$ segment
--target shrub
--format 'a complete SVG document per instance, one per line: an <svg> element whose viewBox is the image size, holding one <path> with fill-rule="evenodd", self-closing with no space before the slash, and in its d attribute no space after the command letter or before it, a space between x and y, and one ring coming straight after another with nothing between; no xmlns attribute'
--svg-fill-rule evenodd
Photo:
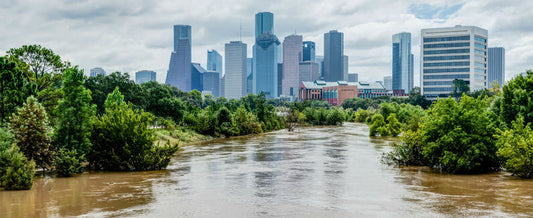
<svg viewBox="0 0 533 218"><path fill-rule="evenodd" d="M388 131L392 136L398 136L401 132L401 124L396 117L396 115L395 113L391 113L387 119L387 123Z"/></svg>
<svg viewBox="0 0 533 218"><path fill-rule="evenodd" d="M78 156L76 150L60 149L54 160L54 164L57 175L63 177L71 177L75 175L83 172L83 168L78 158L77 159ZM84 158L83 154L80 158L80 160Z"/></svg>
<svg viewBox="0 0 533 218"><path fill-rule="evenodd" d="M376 136L378 132L381 136L386 136L386 124L384 120L384 118L381 114L377 114L372 117L370 129L370 136Z"/></svg>
<svg viewBox="0 0 533 218"><path fill-rule="evenodd" d="M6 170L5 174L1 177L2 185L5 190L28 190L32 188L33 182L33 177L35 173L35 163L32 161L28 161L26 157L20 152L17 146L12 146L9 151L10 155L10 162Z"/></svg>
<svg viewBox="0 0 533 218"><path fill-rule="evenodd" d="M424 157L423 152L424 145L422 137L422 133L420 129L416 131L407 131L399 138L401 139L400 143L394 145L393 150L390 152L385 154L384 159L387 163L391 164L400 165L407 165L422 166L427 164Z"/></svg>
<svg viewBox="0 0 533 218"><path fill-rule="evenodd" d="M497 145L499 149L497 153L499 157L503 158L505 165L505 169L515 175L524 178L533 178L533 130L531 130L530 125L524 125L524 121L522 117L519 118L511 123L513 128L505 131L501 131L497 136Z"/></svg>

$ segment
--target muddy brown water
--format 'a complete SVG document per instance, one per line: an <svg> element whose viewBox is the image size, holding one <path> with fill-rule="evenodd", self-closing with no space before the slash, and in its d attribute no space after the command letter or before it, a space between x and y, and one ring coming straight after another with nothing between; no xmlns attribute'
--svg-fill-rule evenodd
<svg viewBox="0 0 533 218"><path fill-rule="evenodd" d="M399 168L387 166L380 162L381 155L390 149L389 144L395 139L373 139L368 137L368 126L348 123L341 127L312 127L298 129L294 132L278 131L256 136L217 140L185 147L177 153L167 170L144 172L90 172L71 178L37 178L32 189L28 191L0 191L0 217L181 217L434 217L495 216L507 217L533 216L533 180L518 179L506 173L497 173L478 175L451 175L434 172L422 167L409 167Z"/></svg>

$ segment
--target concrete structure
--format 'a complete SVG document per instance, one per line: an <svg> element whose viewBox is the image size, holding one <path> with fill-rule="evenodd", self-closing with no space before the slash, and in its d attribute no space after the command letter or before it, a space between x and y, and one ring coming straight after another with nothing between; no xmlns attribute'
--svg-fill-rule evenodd
<svg viewBox="0 0 533 218"><path fill-rule="evenodd" d="M199 63L191 63L191 90L197 90L201 92L203 91L203 73L207 72L206 71Z"/></svg>
<svg viewBox="0 0 533 218"><path fill-rule="evenodd" d="M210 94L214 96L215 97L219 97L220 95L219 91L220 89L220 79L219 72L215 71L213 71L207 70L209 71L205 71L202 75L202 83L203 87L202 89L202 93L206 94Z"/></svg>
<svg viewBox="0 0 533 218"><path fill-rule="evenodd" d="M247 69L247 45L239 41L233 41L225 44L225 73L223 81L224 81L224 96L228 99L238 99L246 95Z"/></svg>
<svg viewBox="0 0 533 218"><path fill-rule="evenodd" d="M324 77L325 81L331 81L331 82L344 80L344 52L344 35L336 30L332 30L329 32L324 34Z"/></svg>
<svg viewBox="0 0 533 218"><path fill-rule="evenodd" d="M351 83L343 81L333 82L327 82L320 80L312 81L304 81L300 83L299 92L299 100L324 100L333 105L338 105L342 104L345 99L353 98L358 97L358 88L356 83Z"/></svg>
<svg viewBox="0 0 533 218"><path fill-rule="evenodd" d="M413 60L413 56L411 52L411 33L404 32L402 33L394 34L392 37L392 89L387 88L387 90L403 90L407 93L413 88L414 68Z"/></svg>
<svg viewBox="0 0 533 218"><path fill-rule="evenodd" d="M358 97L361 98L374 98L384 96L392 95L392 92L390 95L387 91L384 86L380 83L376 82L371 82L361 81L357 83L358 89Z"/></svg>
<svg viewBox="0 0 533 218"><path fill-rule="evenodd" d="M302 61L308 61L315 62L315 43L311 41L304 41L303 44L303 50Z"/></svg>
<svg viewBox="0 0 533 218"><path fill-rule="evenodd" d="M479 27L471 26L461 26L457 26L448 28L442 28L422 29L421 34L422 38L421 43L421 90L423 95L430 99L435 99L438 97L446 97L450 95L453 90L453 80L458 79L466 81L472 91L483 89L487 88L487 51L488 31Z"/></svg>
<svg viewBox="0 0 533 218"><path fill-rule="evenodd" d="M349 59L347 55L344 55L343 58L343 81L348 81L348 75L349 63Z"/></svg>
<svg viewBox="0 0 533 218"><path fill-rule="evenodd" d="M492 84L497 82L500 86L500 88L502 88L505 82L505 49L502 47L491 47L493 48L488 48L488 75L487 88L492 88Z"/></svg>
<svg viewBox="0 0 533 218"><path fill-rule="evenodd" d="M302 60L302 35L290 35L284 38L283 45L283 53L282 90L281 95L286 96L297 96L297 92L300 80L299 75L299 64Z"/></svg>
<svg viewBox="0 0 533 218"><path fill-rule="evenodd" d="M191 38L191 26L187 25L174 25L174 50L171 55L169 66L165 83L176 87L184 91L190 91L192 87L191 58L191 47L192 43Z"/></svg>
<svg viewBox="0 0 533 218"><path fill-rule="evenodd" d="M135 80L137 84L140 84L151 81L156 81L156 75L157 75L155 71L142 70L135 73Z"/></svg>
<svg viewBox="0 0 533 218"><path fill-rule="evenodd" d="M215 50L208 50L207 59L207 70L210 71L214 71L218 72L221 77L223 74L223 67L222 56Z"/></svg>
<svg viewBox="0 0 533 218"><path fill-rule="evenodd" d="M106 72L101 68L99 67L94 68L90 69L90 77L95 77L99 75L106 76Z"/></svg>
<svg viewBox="0 0 533 218"><path fill-rule="evenodd" d="M391 91L393 90L393 77L391 76L385 76L383 80L383 84L386 89L386 90ZM404 90L404 92L407 90L401 89L395 89L398 90Z"/></svg>
<svg viewBox="0 0 533 218"><path fill-rule="evenodd" d="M320 78L319 68L319 64L314 62L309 61L299 62L299 84L303 81L312 81L319 80Z"/></svg>
<svg viewBox="0 0 533 218"><path fill-rule="evenodd" d="M358 74L356 73L349 73L348 76L348 82L358 82Z"/></svg>

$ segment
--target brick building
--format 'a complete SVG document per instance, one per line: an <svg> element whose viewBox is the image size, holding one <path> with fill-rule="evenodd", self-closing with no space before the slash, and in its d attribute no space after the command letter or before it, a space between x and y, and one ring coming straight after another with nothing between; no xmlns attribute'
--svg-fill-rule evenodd
<svg viewBox="0 0 533 218"><path fill-rule="evenodd" d="M299 100L324 100L333 105L340 105L346 99L353 98L357 97L358 92L357 83L353 82L337 81L339 82L328 82L317 80L313 82L307 81L301 81L299 89Z"/></svg>

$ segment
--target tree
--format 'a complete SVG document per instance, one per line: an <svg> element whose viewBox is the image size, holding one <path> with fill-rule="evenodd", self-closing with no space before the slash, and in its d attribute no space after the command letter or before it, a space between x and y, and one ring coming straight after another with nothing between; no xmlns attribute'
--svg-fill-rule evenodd
<svg viewBox="0 0 533 218"><path fill-rule="evenodd" d="M455 79L454 78L452 87L453 89L452 96L456 98L458 98L465 93L468 93L470 90L470 88L467 82L463 80L459 79Z"/></svg>
<svg viewBox="0 0 533 218"><path fill-rule="evenodd" d="M234 122L238 131L239 135L242 135L255 134L263 132L260 124L256 119L256 118L252 113L247 111L243 104L237 110L235 113L234 118Z"/></svg>
<svg viewBox="0 0 533 218"><path fill-rule="evenodd" d="M393 145L393 150L385 154L384 159L387 163L392 164L408 166L410 165L417 166L422 166L427 165L427 161L423 154L424 144L422 130L418 127L416 131L407 130L400 138L400 143Z"/></svg>
<svg viewBox="0 0 533 218"><path fill-rule="evenodd" d="M383 115L379 114L375 114L372 118L369 135L372 136L376 136L378 132L381 136L382 133L385 133L383 130L386 126ZM386 135L388 134L384 134ZM384 136L383 134L382 136Z"/></svg>
<svg viewBox="0 0 533 218"><path fill-rule="evenodd" d="M497 137L497 146L499 149L497 153L505 162L505 169L515 175L524 178L533 178L533 131L530 127L530 124L524 125L524 120L520 116L517 120L512 122L512 128L504 131L500 131Z"/></svg>
<svg viewBox="0 0 533 218"><path fill-rule="evenodd" d="M393 113L389 115L386 121L387 121L388 132L393 136L397 136L401 133L401 129L402 125L401 124L396 117L396 115L397 114Z"/></svg>
<svg viewBox="0 0 533 218"><path fill-rule="evenodd" d="M344 120L344 112L337 108L335 108L330 110L326 118L327 121L326 122L327 125L342 125Z"/></svg>
<svg viewBox="0 0 533 218"><path fill-rule="evenodd" d="M502 122L508 126L520 116L523 117L524 122L527 123L533 122L533 99L530 97L533 96L533 86L531 85L533 82L533 71L528 70L525 75L519 75L514 78L506 84L503 88L503 93L501 101L501 111L500 118Z"/></svg>
<svg viewBox="0 0 533 218"><path fill-rule="evenodd" d="M5 57L0 57L0 123L7 119L15 110L19 106L21 106L26 98L29 94L33 93L34 85L27 80L23 73L19 68L15 62L9 60Z"/></svg>
<svg viewBox="0 0 533 218"><path fill-rule="evenodd" d="M426 99L421 93L421 88L419 87L414 87L409 93L409 98L408 100L409 104L413 105L417 105L425 109L429 107L430 106L432 102L431 101Z"/></svg>
<svg viewBox="0 0 533 218"><path fill-rule="evenodd" d="M166 145L162 146L154 144L156 138L153 130L148 127L155 117L151 114L138 109L133 109L132 106L124 102L124 96L122 96L117 87L108 97L105 103L105 113L95 121L94 131L91 137L93 148L88 156L90 164L93 168L101 170L128 171L156 170L165 168L169 163L172 156L178 148L177 145Z"/></svg>
<svg viewBox="0 0 533 218"><path fill-rule="evenodd" d="M304 123L306 118L304 114L300 112L296 109L293 110L289 109L287 116L285 120L286 124L285 125L287 129L289 132L294 130L295 127Z"/></svg>
<svg viewBox="0 0 533 218"><path fill-rule="evenodd" d="M61 148L58 152L54 160L54 164L56 171L57 175L61 177L71 177L75 175L83 172L83 167L81 164L80 159L84 159L86 158L82 155L80 158L76 151L77 150L70 150L65 148Z"/></svg>
<svg viewBox="0 0 533 218"><path fill-rule="evenodd" d="M95 106L90 104L91 100L91 92L83 86L85 77L82 72L75 67L66 70L62 90L64 97L60 102L56 110L58 117L57 125L53 139L53 144L58 150L61 148L66 148L70 150L76 150L78 158L89 152L91 145L90 138L95 112Z"/></svg>
<svg viewBox="0 0 533 218"><path fill-rule="evenodd" d="M31 189L33 182L33 177L35 173L35 163L32 161L28 161L26 157L20 152L19 148L15 145L6 145L9 143L3 143L0 141L0 186L7 190L24 190ZM0 140L10 139L9 133L3 132L0 129Z"/></svg>
<svg viewBox="0 0 533 218"><path fill-rule="evenodd" d="M10 128L15 136L16 144L27 158L35 161L36 165L44 169L49 167L52 162L52 155L53 153L50 148L50 137L48 133L49 129L48 124L48 118L45 110L37 100L37 99L30 95L23 107L17 109L17 113L10 119Z"/></svg>

